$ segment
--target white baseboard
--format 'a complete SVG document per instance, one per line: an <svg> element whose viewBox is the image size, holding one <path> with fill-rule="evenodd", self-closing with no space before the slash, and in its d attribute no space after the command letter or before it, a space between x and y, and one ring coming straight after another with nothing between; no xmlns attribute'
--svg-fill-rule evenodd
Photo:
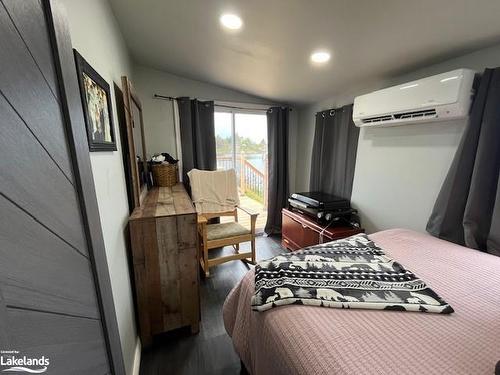
<svg viewBox="0 0 500 375"><path fill-rule="evenodd" d="M139 375L140 370L141 356L142 347L140 339L138 337L135 350L134 357L133 369L132 374L135 375Z"/></svg>

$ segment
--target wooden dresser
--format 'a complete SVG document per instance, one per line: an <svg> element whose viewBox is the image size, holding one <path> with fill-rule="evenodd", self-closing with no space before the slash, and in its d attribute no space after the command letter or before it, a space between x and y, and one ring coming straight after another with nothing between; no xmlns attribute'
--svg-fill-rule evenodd
<svg viewBox="0 0 500 375"><path fill-rule="evenodd" d="M282 209L282 246L291 251L300 249L304 247L348 237L358 233L364 232L364 229L345 226L332 226L323 231L324 226L321 225L308 216L293 212L287 209Z"/></svg>
<svg viewBox="0 0 500 375"><path fill-rule="evenodd" d="M199 259L197 247L197 215L190 199L181 183L171 188L155 187L149 191L141 207L134 209L129 221L140 330L141 342L146 346L150 344L153 335L189 325L193 334L199 331L200 310L199 289Z"/></svg>

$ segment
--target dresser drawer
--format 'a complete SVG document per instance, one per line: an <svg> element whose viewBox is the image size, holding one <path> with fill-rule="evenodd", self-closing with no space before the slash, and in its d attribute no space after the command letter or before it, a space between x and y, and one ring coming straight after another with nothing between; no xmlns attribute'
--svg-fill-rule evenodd
<svg viewBox="0 0 500 375"><path fill-rule="evenodd" d="M297 221L283 213L282 218L282 229L283 245L287 248L291 250L296 250L308 246L314 245L319 243L319 234L315 231L306 225Z"/></svg>
<svg viewBox="0 0 500 375"><path fill-rule="evenodd" d="M364 232L365 229L347 226L330 226L318 223L312 218L296 212L291 211L287 209L282 209L282 246L292 251L305 247L340 239L351 236L358 233Z"/></svg>

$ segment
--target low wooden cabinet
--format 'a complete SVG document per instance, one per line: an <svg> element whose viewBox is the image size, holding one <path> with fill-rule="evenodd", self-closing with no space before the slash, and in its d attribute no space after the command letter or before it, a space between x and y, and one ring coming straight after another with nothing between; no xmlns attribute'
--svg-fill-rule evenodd
<svg viewBox="0 0 500 375"><path fill-rule="evenodd" d="M153 335L185 326L190 326L193 333L199 332L200 309L199 290L199 257L197 245L197 215L190 199L181 183L171 188L161 187L150 190L142 205L134 210L129 220L140 332L142 343L146 346L150 344Z"/></svg>
<svg viewBox="0 0 500 375"><path fill-rule="evenodd" d="M364 232L364 229L345 226L333 226L326 229L311 218L305 215L291 211L287 209L282 209L282 246L291 251L294 251L305 247L335 240L351 236L358 233Z"/></svg>

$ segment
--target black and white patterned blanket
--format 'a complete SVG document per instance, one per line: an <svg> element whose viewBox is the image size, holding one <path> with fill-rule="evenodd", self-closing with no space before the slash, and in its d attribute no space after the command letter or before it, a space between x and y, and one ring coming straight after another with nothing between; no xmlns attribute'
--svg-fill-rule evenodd
<svg viewBox="0 0 500 375"><path fill-rule="evenodd" d="M427 312L448 314L453 312L452 308L422 281L411 272L385 254L386 253L364 234L359 234L348 238L313 246L294 252L280 255L258 264L255 269L255 293L252 299L252 310L264 311L276 306L291 304L298 304L342 308L378 309Z"/></svg>

